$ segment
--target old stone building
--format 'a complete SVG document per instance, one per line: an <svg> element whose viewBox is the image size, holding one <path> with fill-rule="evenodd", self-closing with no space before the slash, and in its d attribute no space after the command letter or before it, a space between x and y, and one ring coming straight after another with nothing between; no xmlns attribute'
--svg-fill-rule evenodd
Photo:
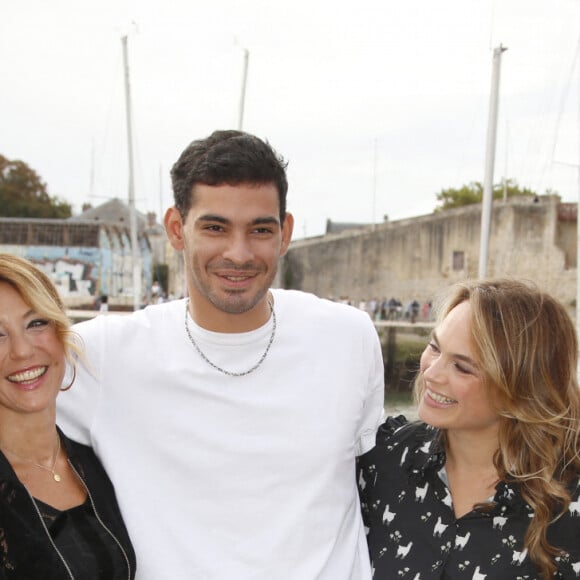
<svg viewBox="0 0 580 580"><path fill-rule="evenodd" d="M133 289L133 259L128 221L108 214L93 214L86 212L80 216L67 219L0 218L0 251L22 256L33 262L52 279L65 303L69 307L88 306L102 295L107 295L111 303L120 306L132 305ZM141 274L141 289L147 289L151 283L152 259L151 244L143 225L139 228L137 257Z"/></svg>
<svg viewBox="0 0 580 580"><path fill-rule="evenodd" d="M477 204L398 221L388 221L361 229L346 231L293 242L287 255L282 261L278 285L309 291L321 296L337 298L346 295L354 301L395 297L405 302L415 299L422 302L431 300L443 287L456 280L477 276L481 226L481 205ZM531 279L570 306L575 305L576 287L576 237L577 205L561 203L559 196L513 197L504 202L493 202L488 271L489 276L509 275Z"/></svg>

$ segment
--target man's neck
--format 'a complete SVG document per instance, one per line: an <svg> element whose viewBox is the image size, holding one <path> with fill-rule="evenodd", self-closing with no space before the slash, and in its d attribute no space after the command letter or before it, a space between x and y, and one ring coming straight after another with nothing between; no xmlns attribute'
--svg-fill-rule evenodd
<svg viewBox="0 0 580 580"><path fill-rule="evenodd" d="M273 304L273 297L269 291L253 308L246 312L238 313L232 313L226 312L218 308L206 299L201 297L192 295L189 300L189 313L192 319L201 327L212 332L229 333L238 333L249 332L263 326L269 319L271 315Z"/></svg>

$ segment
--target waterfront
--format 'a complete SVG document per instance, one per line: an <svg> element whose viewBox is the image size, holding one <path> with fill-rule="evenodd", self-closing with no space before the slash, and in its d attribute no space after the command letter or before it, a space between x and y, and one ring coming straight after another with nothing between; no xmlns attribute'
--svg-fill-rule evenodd
<svg viewBox="0 0 580 580"><path fill-rule="evenodd" d="M410 396L402 396L396 393L391 396L387 394L385 398L385 403L384 408L386 416L391 416L404 415L409 420L413 420L417 419L416 405L412 401Z"/></svg>

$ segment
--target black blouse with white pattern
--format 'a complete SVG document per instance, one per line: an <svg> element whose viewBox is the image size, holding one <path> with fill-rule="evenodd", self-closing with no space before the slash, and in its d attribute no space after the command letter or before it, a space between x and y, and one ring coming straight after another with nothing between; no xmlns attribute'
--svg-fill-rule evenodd
<svg viewBox="0 0 580 580"><path fill-rule="evenodd" d="M533 511L520 495L517 486L499 482L491 509L486 511L475 510L459 518L454 515L451 498L442 469L445 463L445 453L438 441L438 430L421 423L408 423L403 416L389 419L377 432L377 446L358 459L358 480L374 580L404 579L409 580L445 579L452 580L533 580L540 579L523 546L523 540ZM576 480L570 509L548 529L549 543L561 549L562 553L557 559L558 572L555 578L570 580L580 578L580 483Z"/></svg>

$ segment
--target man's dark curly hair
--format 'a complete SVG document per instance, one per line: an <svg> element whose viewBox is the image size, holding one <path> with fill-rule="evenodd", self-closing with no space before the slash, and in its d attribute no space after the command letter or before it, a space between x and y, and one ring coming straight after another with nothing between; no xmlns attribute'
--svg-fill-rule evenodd
<svg viewBox="0 0 580 580"><path fill-rule="evenodd" d="M286 213L286 198L288 187L286 172L287 163L269 144L254 136L244 132L232 130L214 131L208 138L194 141L184 150L172 168L171 174L175 205L184 221L193 203L193 188L198 183L212 186L225 184L236 185L244 183L255 184L274 184L278 190L280 223L283 223Z"/></svg>

